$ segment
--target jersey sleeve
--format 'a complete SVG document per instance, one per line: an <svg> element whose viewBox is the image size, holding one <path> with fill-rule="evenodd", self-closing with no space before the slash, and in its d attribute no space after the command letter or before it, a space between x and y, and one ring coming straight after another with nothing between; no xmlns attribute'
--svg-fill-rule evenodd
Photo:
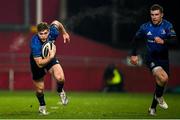
<svg viewBox="0 0 180 120"><path fill-rule="evenodd" d="M42 54L40 42L39 44L36 39L38 38L34 37L32 38L31 47L30 45L31 49L31 53L33 56L34 57L41 57Z"/></svg>
<svg viewBox="0 0 180 120"><path fill-rule="evenodd" d="M170 22L166 31L167 32L167 36L170 37L176 36L176 33L174 29L172 24Z"/></svg>
<svg viewBox="0 0 180 120"><path fill-rule="evenodd" d="M56 26L52 24L50 27L50 40L56 40L56 39L60 33L57 27L54 27Z"/></svg>
<svg viewBox="0 0 180 120"><path fill-rule="evenodd" d="M145 34L144 31L145 27L144 23L143 26L142 24L137 32L136 31L135 37L139 38L143 38Z"/></svg>
<svg viewBox="0 0 180 120"><path fill-rule="evenodd" d="M165 39L164 40L166 44L175 46L176 45L178 44L176 33L174 29L172 24L168 22L167 25L166 30L166 34L167 34Z"/></svg>
<svg viewBox="0 0 180 120"><path fill-rule="evenodd" d="M137 53L137 50L139 46L141 40L144 36L144 25L141 25L139 29L136 33L131 42L131 49L132 47L130 54L131 55L135 55L136 57Z"/></svg>

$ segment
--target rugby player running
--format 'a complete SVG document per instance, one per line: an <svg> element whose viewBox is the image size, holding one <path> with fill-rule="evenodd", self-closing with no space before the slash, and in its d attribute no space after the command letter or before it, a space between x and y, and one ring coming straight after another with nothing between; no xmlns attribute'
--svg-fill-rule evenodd
<svg viewBox="0 0 180 120"><path fill-rule="evenodd" d="M137 31L133 40L132 41L132 49L130 59L131 64L136 65L138 64L137 48L139 47L139 43L142 43L142 41L145 41L146 51L145 60L146 66L150 69L152 73L155 78L156 85L153 97L152 103L148 111L150 115L156 115L156 108L158 103L160 107L164 109L168 109L168 106L163 97L163 94L167 85L169 77L169 65L168 50L168 46L171 44L175 44L177 41L176 34L171 23L163 18L163 8L159 4L155 4L150 7L150 13L151 21L141 25L139 30Z"/></svg>
<svg viewBox="0 0 180 120"><path fill-rule="evenodd" d="M37 34L34 35L31 40L30 47L31 50L30 57L31 72L32 72L33 83L35 87L36 91L36 96L39 102L39 112L43 115L47 115L48 113L46 107L46 105L44 95L44 87L45 89L44 82L44 77L48 71L57 82L57 90L59 97L60 95L60 100L63 105L65 105L69 102L68 101L67 97L63 89L65 79L63 70L58 60L55 56L56 52L56 48L54 44L51 51L50 49L49 51L49 55L45 58L43 58L42 53L42 46L47 42L51 41L55 41L56 39L59 35L61 33L64 40L64 43L69 42L70 42L70 38L63 25L59 21L55 20L51 23L50 27L46 22L42 22L37 25Z"/></svg>

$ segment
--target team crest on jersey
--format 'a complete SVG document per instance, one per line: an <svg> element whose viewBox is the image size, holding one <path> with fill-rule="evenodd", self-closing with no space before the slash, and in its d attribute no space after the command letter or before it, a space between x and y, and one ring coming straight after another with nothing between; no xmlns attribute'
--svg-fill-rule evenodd
<svg viewBox="0 0 180 120"><path fill-rule="evenodd" d="M155 65L155 63L153 62L151 62L150 66L152 69Z"/></svg>
<svg viewBox="0 0 180 120"><path fill-rule="evenodd" d="M148 35L152 35L151 31L150 31L146 34Z"/></svg>
<svg viewBox="0 0 180 120"><path fill-rule="evenodd" d="M56 63L59 63L59 60L56 60Z"/></svg>
<svg viewBox="0 0 180 120"><path fill-rule="evenodd" d="M163 28L161 31L161 34L166 34L165 30Z"/></svg>

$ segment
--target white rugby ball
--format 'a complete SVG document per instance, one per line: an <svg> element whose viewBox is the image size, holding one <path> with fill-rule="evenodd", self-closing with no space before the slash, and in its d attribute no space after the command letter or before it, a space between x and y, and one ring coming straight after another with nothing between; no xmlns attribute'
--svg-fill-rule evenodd
<svg viewBox="0 0 180 120"><path fill-rule="evenodd" d="M54 44L54 43L50 41L45 43L44 43L42 47L42 57L45 58L48 56L49 52L50 49L51 51Z"/></svg>

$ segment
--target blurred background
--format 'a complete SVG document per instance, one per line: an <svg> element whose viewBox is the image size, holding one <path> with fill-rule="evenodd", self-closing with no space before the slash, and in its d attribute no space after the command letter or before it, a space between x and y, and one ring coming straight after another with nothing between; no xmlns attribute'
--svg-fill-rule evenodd
<svg viewBox="0 0 180 120"><path fill-rule="evenodd" d="M180 7L176 0L95 0L16 0L11 1L7 0L2 0L0 6L0 90L32 90L33 88L29 63L29 54L30 52L29 45L32 35L36 33L35 25L41 21L45 21L50 24L54 19L61 21L64 25L69 33L71 38L71 44L63 44L62 36L58 37L56 44L57 48L57 55L64 70L66 79L65 89L69 91L106 91L107 84L121 84L119 91L134 92L149 92L153 91L154 79L147 68L141 64L137 67L129 65L128 56L130 49L130 43L135 33L141 24L149 20L149 8L153 3L158 3L164 7L165 19L166 19L173 23L177 36L179 36L179 24L178 20L179 16L178 12ZM171 92L178 92L180 84L179 78L180 64L180 48L178 44L170 49L170 75L171 73L168 89ZM55 90L55 83L48 74L45 79L46 90ZM110 74L117 73L115 78L111 78L116 82L107 82L106 78L108 73ZM111 72L116 68L118 71Z"/></svg>

